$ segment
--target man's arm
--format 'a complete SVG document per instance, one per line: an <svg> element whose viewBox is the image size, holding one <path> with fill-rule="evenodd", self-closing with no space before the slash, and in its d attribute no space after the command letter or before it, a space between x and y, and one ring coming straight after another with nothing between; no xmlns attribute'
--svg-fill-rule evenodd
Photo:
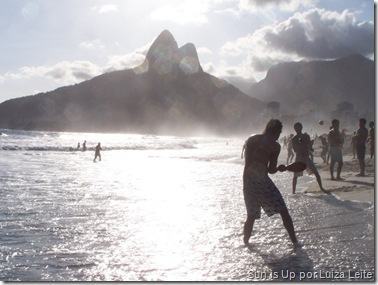
<svg viewBox="0 0 378 285"><path fill-rule="evenodd" d="M243 159L243 155L246 147L246 142L245 142L242 149L241 155L241 159Z"/></svg>
<svg viewBox="0 0 378 285"><path fill-rule="evenodd" d="M273 174L277 172L277 162L281 147L278 143L275 145L275 149L272 153L269 160L268 172L271 174Z"/></svg>

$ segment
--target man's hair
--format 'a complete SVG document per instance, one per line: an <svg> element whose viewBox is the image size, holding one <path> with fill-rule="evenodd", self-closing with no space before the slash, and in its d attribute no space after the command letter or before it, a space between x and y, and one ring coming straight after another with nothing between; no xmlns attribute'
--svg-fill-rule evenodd
<svg viewBox="0 0 378 285"><path fill-rule="evenodd" d="M374 127L374 121L371 121L369 124L370 127Z"/></svg>
<svg viewBox="0 0 378 285"><path fill-rule="evenodd" d="M362 123L364 126L366 123L366 119L362 118L359 119L360 123Z"/></svg>
<svg viewBox="0 0 378 285"><path fill-rule="evenodd" d="M271 119L267 124L265 130L264 129L264 134L276 134L281 132L283 127L282 123L279 120L275 119Z"/></svg>
<svg viewBox="0 0 378 285"><path fill-rule="evenodd" d="M294 125L294 128L299 127L303 128L303 126L300 122L296 122Z"/></svg>

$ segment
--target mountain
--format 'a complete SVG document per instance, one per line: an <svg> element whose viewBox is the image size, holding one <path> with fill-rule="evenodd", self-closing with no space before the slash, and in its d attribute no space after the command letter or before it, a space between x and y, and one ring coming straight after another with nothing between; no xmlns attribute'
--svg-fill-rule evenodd
<svg viewBox="0 0 378 285"><path fill-rule="evenodd" d="M333 111L337 110L342 102L347 102L351 103L353 110L360 116L367 116L373 118L375 103L375 77L374 62L358 54L354 54L349 56L330 61L290 62L278 64L270 68L265 79L253 85L248 93L252 96L256 98L268 101L278 101L281 105L282 111L289 113L294 113L306 116L311 112L315 112L331 115Z"/></svg>
<svg viewBox="0 0 378 285"><path fill-rule="evenodd" d="M151 46L142 65L132 69L117 71L106 73L75 85L62 87L50 92L8 100L0 104L0 128L5 128L33 130L76 131L101 132L132 132L178 134L189 134L201 132L209 132L213 134L233 134L250 132L252 127L256 128L260 123L260 112L264 105L261 101L248 96L227 82L204 72L200 64L195 46L189 43L179 48L173 36L169 31L165 30L156 39Z"/></svg>

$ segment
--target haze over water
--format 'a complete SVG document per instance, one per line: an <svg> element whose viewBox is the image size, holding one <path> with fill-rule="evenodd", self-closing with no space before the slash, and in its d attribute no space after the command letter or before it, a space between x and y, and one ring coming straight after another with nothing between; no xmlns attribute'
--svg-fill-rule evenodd
<svg viewBox="0 0 378 285"><path fill-rule="evenodd" d="M290 195L292 174L275 174L272 178L282 193L287 204L300 240L303 244L302 249L294 251L279 216L268 218L265 214L256 222L250 248L244 246L242 240L242 228L245 217L245 209L242 191L242 179L243 162L239 157L244 140L238 139L138 135L31 132L2 130L5 134L0 137L0 190L2 201L0 208L0 280L46 281L80 281L184 280L259 280L258 272L279 272L287 270L294 272L344 272L366 270L374 272L374 209L372 204L343 201L321 194L312 196L303 194ZM101 162L93 163L94 150L83 152L69 150L86 139L89 149L101 141L103 149ZM313 178L302 178L299 191Z"/></svg>

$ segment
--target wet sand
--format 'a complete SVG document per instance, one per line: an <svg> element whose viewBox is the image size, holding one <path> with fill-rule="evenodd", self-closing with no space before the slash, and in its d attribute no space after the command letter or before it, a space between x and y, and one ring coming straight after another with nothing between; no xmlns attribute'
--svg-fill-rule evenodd
<svg viewBox="0 0 378 285"><path fill-rule="evenodd" d="M374 203L374 180L375 176L374 163L374 159L369 158L365 160L366 166L366 177L359 177L355 175L359 173L359 164L357 159L353 159L351 155L348 155L344 157L344 164L342 170L341 176L343 180L341 181L331 180L330 177L329 165L324 164L319 157L315 157L315 162L321 176L324 188L329 191L338 198L342 200L345 200ZM321 192L315 180L309 184L307 191L305 190L306 193L316 193ZM335 168L335 176L336 174L336 166Z"/></svg>

